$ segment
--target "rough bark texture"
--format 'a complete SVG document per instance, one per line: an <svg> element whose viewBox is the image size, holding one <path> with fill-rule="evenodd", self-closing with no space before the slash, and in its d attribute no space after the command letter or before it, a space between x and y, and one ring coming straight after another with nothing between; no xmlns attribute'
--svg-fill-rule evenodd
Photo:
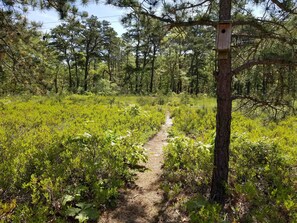
<svg viewBox="0 0 297 223"><path fill-rule="evenodd" d="M223 57L219 54L227 54L224 52L218 52L218 71L216 78L217 90L217 105L216 128L215 148L214 153L214 166L212 178L211 193L211 199L214 201L223 205L226 199L226 186L228 182L229 162L229 153L231 121L232 104L231 91L231 83L232 79L231 68L231 59L230 52L231 51L227 52L228 56L222 60ZM220 0L220 21L226 21L231 19L231 0Z"/></svg>

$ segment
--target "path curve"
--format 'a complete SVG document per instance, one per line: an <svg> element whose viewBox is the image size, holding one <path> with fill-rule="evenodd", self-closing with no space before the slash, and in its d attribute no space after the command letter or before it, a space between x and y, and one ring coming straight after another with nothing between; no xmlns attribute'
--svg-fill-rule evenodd
<svg viewBox="0 0 297 223"><path fill-rule="evenodd" d="M151 223L158 222L158 215L160 211L163 198L163 193L160 187L160 179L162 172L161 168L163 163L163 147L167 145L168 128L172 127L172 120L170 116L167 112L165 124L162 126L160 131L150 140L143 147L147 150L148 160L145 165L148 170L137 174L136 186L132 189L127 189L124 194L124 198L119 202L116 209L112 211L103 213L98 223Z"/></svg>

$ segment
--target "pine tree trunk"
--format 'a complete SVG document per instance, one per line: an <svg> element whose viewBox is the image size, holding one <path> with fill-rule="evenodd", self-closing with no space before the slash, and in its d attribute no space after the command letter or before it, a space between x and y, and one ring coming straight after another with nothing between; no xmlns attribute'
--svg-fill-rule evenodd
<svg viewBox="0 0 297 223"><path fill-rule="evenodd" d="M58 92L58 72L56 72L54 80L55 93L57 94Z"/></svg>
<svg viewBox="0 0 297 223"><path fill-rule="evenodd" d="M140 63L139 59L140 55L139 56L140 51L139 53L140 49L140 38L138 34L138 41L136 46L135 59L135 67L136 65L135 72L135 93L138 93L139 83L139 76L138 78L140 67Z"/></svg>
<svg viewBox="0 0 297 223"><path fill-rule="evenodd" d="M69 59L66 60L67 64L68 70L69 86L69 89L67 90L72 91L72 78L71 67Z"/></svg>
<svg viewBox="0 0 297 223"><path fill-rule="evenodd" d="M84 91L86 92L88 89L88 78L89 74L88 76L89 68L89 58L90 57L86 56L86 60L84 70L85 68L84 84Z"/></svg>
<svg viewBox="0 0 297 223"><path fill-rule="evenodd" d="M225 58L221 54L227 53L225 52L218 52L218 72L216 78L217 90L217 105L216 128L216 133L214 155L214 166L212 178L211 193L211 200L223 205L226 200L226 187L228 183L229 161L229 147L230 143L231 121L232 104L231 95L231 83L232 79L231 70L231 61L230 50ZM220 21L226 21L231 19L231 0L220 0Z"/></svg>
<svg viewBox="0 0 297 223"><path fill-rule="evenodd" d="M150 85L150 93L154 92L153 91L154 76L155 70L155 60L156 52L157 48L156 50L156 46L154 43L153 48L153 54L152 61L151 70Z"/></svg>

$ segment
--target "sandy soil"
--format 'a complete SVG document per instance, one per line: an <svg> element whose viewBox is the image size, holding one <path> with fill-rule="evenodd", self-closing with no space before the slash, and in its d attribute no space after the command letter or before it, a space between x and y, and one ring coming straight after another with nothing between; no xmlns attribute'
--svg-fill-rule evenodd
<svg viewBox="0 0 297 223"><path fill-rule="evenodd" d="M116 209L103 213L98 223L143 223L172 222L164 219L164 212L163 193L160 188L161 174L162 174L163 152L162 148L167 144L167 130L172 124L169 114L167 114L165 123L157 134L144 145L148 155L148 160L145 165L147 169L146 171L138 173L135 188L124 190L123 197L119 202Z"/></svg>

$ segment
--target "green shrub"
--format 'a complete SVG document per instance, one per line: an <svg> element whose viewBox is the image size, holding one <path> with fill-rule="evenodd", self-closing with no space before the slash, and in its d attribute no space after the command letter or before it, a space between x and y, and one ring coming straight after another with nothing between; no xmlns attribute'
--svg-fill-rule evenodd
<svg viewBox="0 0 297 223"><path fill-rule="evenodd" d="M59 222L76 221L83 222L97 219L102 208L113 205L118 195L118 190L134 178L138 163L146 161L146 155L142 146L151 136L157 132L164 120L164 113L162 109L133 105L125 107L115 102L117 98L113 97L105 97L72 95L64 97L54 98L35 97L24 101L13 98L9 100L3 100L5 108L2 112L0 119L0 216L1 220L17 222ZM124 102L124 98L119 99Z"/></svg>
<svg viewBox="0 0 297 223"><path fill-rule="evenodd" d="M247 209L242 218L246 221L252 221L252 219L258 219L258 221L273 222L286 222L293 217L292 213L296 213L297 207L297 203L296 188L294 188L294 179L292 166L287 163L282 154L278 144L275 143L267 138L260 138L256 141L251 141L244 136L240 136L233 139L231 161L231 176L234 186L232 193L235 196L242 195L246 203Z"/></svg>
<svg viewBox="0 0 297 223"><path fill-rule="evenodd" d="M297 142L297 117L290 117L277 123L269 123L265 120L258 118L254 119L248 118L239 113L233 113L231 143L230 149L229 199L223 210L203 200L209 196L212 167L212 162L215 132L215 119L214 110L205 107L197 108L183 105L175 108L170 108L173 118L173 126L170 132L171 139L165 151L165 182L163 187L168 199L175 205L183 199L186 204L186 210L192 222L297 222L297 175L296 166L297 154L296 150ZM206 153L203 148L208 148L210 152Z"/></svg>
<svg viewBox="0 0 297 223"><path fill-rule="evenodd" d="M221 222L219 223L225 222L225 221L221 213L221 207L217 204L213 204L207 201L204 197L200 196L196 196L185 203L185 208L189 215L190 219L191 222L196 223L204 223Z"/></svg>

